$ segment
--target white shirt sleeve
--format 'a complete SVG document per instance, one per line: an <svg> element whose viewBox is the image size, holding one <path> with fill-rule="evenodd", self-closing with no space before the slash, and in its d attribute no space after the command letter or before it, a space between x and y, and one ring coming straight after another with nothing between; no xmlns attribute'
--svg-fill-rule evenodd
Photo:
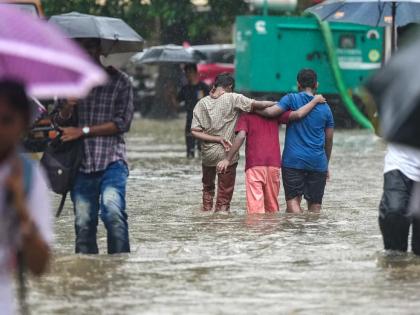
<svg viewBox="0 0 420 315"><path fill-rule="evenodd" d="M43 171L39 165L34 166L34 171L32 180L32 184L28 201L28 210L41 235L45 241L51 246L53 241L53 215L52 211L50 193L47 186L46 179L44 175Z"/></svg>

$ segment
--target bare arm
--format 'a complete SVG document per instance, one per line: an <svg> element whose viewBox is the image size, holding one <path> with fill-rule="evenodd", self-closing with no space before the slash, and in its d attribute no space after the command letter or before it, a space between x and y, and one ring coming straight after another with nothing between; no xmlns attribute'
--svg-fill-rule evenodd
<svg viewBox="0 0 420 315"><path fill-rule="evenodd" d="M90 130L88 135L83 135L83 127L71 127L61 128L62 134L61 138L63 142L73 141L78 139L84 136L87 137L106 136L110 136L115 135L121 133L117 126L114 122L109 122L94 126L89 126Z"/></svg>
<svg viewBox="0 0 420 315"><path fill-rule="evenodd" d="M243 144L246 138L246 132L242 130L242 131L238 132L230 150L229 150L225 159L218 163L217 168L217 172L221 173L225 172L227 168L231 163L234 157L238 152L240 148Z"/></svg>
<svg viewBox="0 0 420 315"><path fill-rule="evenodd" d="M272 118L280 116L281 114L285 112L285 110L284 109L279 107L280 106L271 106L273 107L269 107L262 110L258 110L254 111L259 115L268 118Z"/></svg>
<svg viewBox="0 0 420 315"><path fill-rule="evenodd" d="M270 101L253 101L252 106L252 108L255 112L255 110L262 110L273 107L275 104L276 106L276 102Z"/></svg>
<svg viewBox="0 0 420 315"><path fill-rule="evenodd" d="M72 141L84 137L111 136L124 133L129 131L133 117L134 112L133 97L133 90L131 84L127 82L126 86L119 90L115 101L113 118L108 122L96 125L90 126L73 127L61 128L62 134L61 138L63 142ZM77 100L73 99L69 99L59 115L62 116L66 115L66 106L71 109L72 114L76 105L77 107ZM85 136L82 131L83 127L89 127L89 133Z"/></svg>
<svg viewBox="0 0 420 315"><path fill-rule="evenodd" d="M307 115L317 104L321 103L325 103L325 98L321 95L315 95L313 99L308 103L296 111L294 111L290 114L289 119L290 121L301 119ZM263 110L257 110L256 113L264 117L271 118L277 117L284 113L285 111L284 109L278 106L273 106L267 108Z"/></svg>
<svg viewBox="0 0 420 315"><path fill-rule="evenodd" d="M226 159L230 162L232 161L234 157L238 152L240 148L243 144L246 138L246 133L245 131L241 131L237 133L237 134L231 148L227 154Z"/></svg>
<svg viewBox="0 0 420 315"><path fill-rule="evenodd" d="M333 143L333 139L334 129L332 128L326 128L325 131L326 140L325 141L325 150L328 162L330 161L332 151Z"/></svg>
<svg viewBox="0 0 420 315"><path fill-rule="evenodd" d="M205 133L201 130L200 129L192 128L191 131L193 137L202 141L216 143L222 144L226 151L230 149L231 145L230 141L227 140L223 138L224 137L210 135Z"/></svg>
<svg viewBox="0 0 420 315"><path fill-rule="evenodd" d="M303 118L309 114L316 105L323 103L325 103L325 98L321 95L315 95L315 96L310 102L306 104L302 107L295 111L292 111L289 117L289 121L299 120Z"/></svg>

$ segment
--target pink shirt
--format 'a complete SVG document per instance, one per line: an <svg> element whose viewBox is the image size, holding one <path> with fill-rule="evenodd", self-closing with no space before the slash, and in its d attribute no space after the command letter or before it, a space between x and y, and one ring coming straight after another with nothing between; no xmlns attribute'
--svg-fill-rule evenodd
<svg viewBox="0 0 420 315"><path fill-rule="evenodd" d="M288 122L291 111L287 111L277 118L272 119L268 119L255 114L249 114L245 113L240 116L236 126L235 132L245 131L247 135L246 144L246 163L245 170L257 166L268 166L281 167L281 157L279 137L279 133L278 129L280 124L287 124Z"/></svg>

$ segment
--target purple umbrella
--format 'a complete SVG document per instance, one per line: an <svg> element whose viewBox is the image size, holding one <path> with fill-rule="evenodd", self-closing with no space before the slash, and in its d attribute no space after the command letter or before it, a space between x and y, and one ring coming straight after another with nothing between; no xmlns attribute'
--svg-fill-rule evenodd
<svg viewBox="0 0 420 315"><path fill-rule="evenodd" d="M41 98L62 97L85 97L93 87L105 83L107 78L105 72L90 59L79 47L51 25L44 21L10 7L0 5L0 79L16 79L26 84L28 93L35 97Z"/></svg>

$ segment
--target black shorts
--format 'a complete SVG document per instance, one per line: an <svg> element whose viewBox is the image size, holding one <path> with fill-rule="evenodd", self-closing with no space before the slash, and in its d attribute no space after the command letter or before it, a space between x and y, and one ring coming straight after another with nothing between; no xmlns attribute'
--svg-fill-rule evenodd
<svg viewBox="0 0 420 315"><path fill-rule="evenodd" d="M282 172L283 184L285 193L286 201L303 195L306 200L311 203L318 204L322 204L322 201L326 184L327 172L322 172L310 171L299 169L287 168L283 167Z"/></svg>

